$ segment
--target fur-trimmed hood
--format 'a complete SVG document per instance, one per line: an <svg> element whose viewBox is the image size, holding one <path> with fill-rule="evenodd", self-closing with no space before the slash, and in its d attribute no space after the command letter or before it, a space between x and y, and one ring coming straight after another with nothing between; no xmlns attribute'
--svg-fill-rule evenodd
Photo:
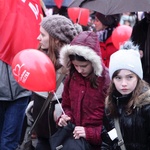
<svg viewBox="0 0 150 150"><path fill-rule="evenodd" d="M133 107L135 108L138 107L139 108L145 105L150 104L150 89L148 89L148 90L144 92L138 97L136 98L139 99L135 102ZM109 96L108 98L108 95L105 101L105 105L107 108L108 102Z"/></svg>
<svg viewBox="0 0 150 150"><path fill-rule="evenodd" d="M150 89L148 89L148 90L139 96L137 101L134 106L135 107L141 107L145 105L150 104Z"/></svg>
<svg viewBox="0 0 150 150"><path fill-rule="evenodd" d="M100 52L99 41L96 33L89 31L86 31L82 32L74 38L74 40L70 43L72 44L68 44L62 47L60 51L60 62L64 67L68 68L68 64L70 64L69 61L70 63L69 55L74 55L76 54L83 57L87 60L91 62L94 69L94 71L97 76L101 76L102 75L103 67L102 58L101 60Z"/></svg>

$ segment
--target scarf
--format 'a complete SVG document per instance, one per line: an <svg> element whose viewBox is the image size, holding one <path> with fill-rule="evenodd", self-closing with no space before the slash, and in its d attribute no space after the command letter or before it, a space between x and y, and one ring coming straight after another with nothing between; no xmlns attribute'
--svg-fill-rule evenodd
<svg viewBox="0 0 150 150"><path fill-rule="evenodd" d="M114 28L109 28L111 27L107 28L106 29L99 32L99 41L101 42L105 42L112 34L112 32Z"/></svg>

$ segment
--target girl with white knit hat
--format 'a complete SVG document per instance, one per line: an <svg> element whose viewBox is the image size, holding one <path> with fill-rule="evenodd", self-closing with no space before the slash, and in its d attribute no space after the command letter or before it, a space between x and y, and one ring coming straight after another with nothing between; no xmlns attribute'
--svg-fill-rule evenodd
<svg viewBox="0 0 150 150"><path fill-rule="evenodd" d="M129 41L122 46L118 51L111 55L110 60L109 69L109 73L111 80L112 80L108 91L108 95L105 102L105 113L103 121L103 128L101 136L102 138L102 145L101 150L111 149L112 150L123 150L124 145L127 150L150 150L150 89L149 84L142 80L143 76L143 72L142 68L140 55L139 53L138 46L135 46ZM119 131L115 129L117 129L115 125L115 120L118 118L119 123L122 136L121 140L118 135Z"/></svg>

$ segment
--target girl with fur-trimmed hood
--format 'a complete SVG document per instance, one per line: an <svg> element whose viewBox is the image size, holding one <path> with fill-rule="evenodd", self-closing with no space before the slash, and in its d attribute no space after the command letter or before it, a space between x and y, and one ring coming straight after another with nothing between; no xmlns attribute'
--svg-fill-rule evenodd
<svg viewBox="0 0 150 150"><path fill-rule="evenodd" d="M138 47L133 45L131 41L122 46L121 50L118 51L111 55L110 62L109 71L110 77L112 81L109 88L108 92L108 96L106 99L105 108L105 113L103 123L103 128L101 138L102 136L102 145L101 150L120 150L122 145L119 141L118 138L114 124L114 118L118 118L122 135L123 140L126 148L126 150L150 150L150 88L148 84L143 79L143 73L140 56L138 49ZM120 143L120 147L119 144Z"/></svg>
<svg viewBox="0 0 150 150"><path fill-rule="evenodd" d="M101 142L101 138L100 133L101 133L102 121L104 110L104 101L109 82L108 70L107 70L102 62L99 49L99 42L96 33L89 31L84 31L75 37L73 41L69 45L65 45L60 51L60 61L63 66L69 69L69 74L65 81L63 94L62 95L62 106L66 115L62 114L58 121L58 126L66 126L68 120L75 124L75 128L73 132L74 138L78 139L81 137L85 138L95 149L93 150L100 149Z"/></svg>

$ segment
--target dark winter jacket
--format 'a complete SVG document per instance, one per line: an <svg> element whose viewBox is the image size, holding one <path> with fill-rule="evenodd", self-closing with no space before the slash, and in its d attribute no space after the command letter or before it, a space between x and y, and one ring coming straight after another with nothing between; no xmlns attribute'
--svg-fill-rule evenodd
<svg viewBox="0 0 150 150"><path fill-rule="evenodd" d="M62 105L65 112L68 115L72 118L72 122L77 126L83 126L85 127L86 135L86 139L94 144L98 144L102 142L101 141L100 135L102 126L102 121L104 110L104 101L106 94L107 84L108 86L107 80L104 78L108 76L108 72L105 76L99 77L98 81L101 83L97 89L91 89L89 80L81 76L79 73L75 72L70 80L69 78L68 78L65 84L65 88L64 88Z"/></svg>
<svg viewBox="0 0 150 150"><path fill-rule="evenodd" d="M150 38L149 34L150 28L150 14L145 15L147 16L141 20L134 25L132 33L131 38L132 41L139 46L139 49L143 51L143 57L141 58L142 62L143 71L144 75L143 73L143 79L149 83L150 83L150 62L149 64L150 56L150 51L149 53L150 45L149 47L150 43Z"/></svg>
<svg viewBox="0 0 150 150"><path fill-rule="evenodd" d="M30 96L31 96L31 91L29 91L20 86L16 80L14 78L12 73L12 69L10 65L7 64L1 60L0 61L0 73L1 71L0 76L0 101L13 101L23 97Z"/></svg>
<svg viewBox="0 0 150 150"><path fill-rule="evenodd" d="M57 131L56 124L54 121L54 117L53 115L55 108L55 104L57 104L57 102L55 96L52 99L52 103L49 104L49 105L44 112L40 119L37 123L35 127L36 135L37 133L38 138L47 138L47 139ZM47 100L48 96L48 92L33 92L32 99L33 101L34 99L33 112L33 117L35 121L45 101ZM56 92L57 97L60 101L62 97L63 87L64 87L63 82L59 85L59 86ZM56 73L57 77L56 75L57 80L60 77L61 73L61 69L59 69Z"/></svg>
<svg viewBox="0 0 150 150"><path fill-rule="evenodd" d="M121 131L125 145L127 150L150 150L150 90L149 90L145 92L138 97L139 100L137 101L139 102L135 107L132 114L128 115L125 113L124 108L122 104L126 101L127 103L128 99L128 98L123 101L122 102L119 98L118 101L119 102L118 106L119 120ZM101 150L121 150L119 146L118 145L118 138L117 138L112 141L109 136L108 133L110 131L114 128L114 123L113 119L105 115L104 117L103 124L104 122L102 133L101 135L102 139L102 145Z"/></svg>

